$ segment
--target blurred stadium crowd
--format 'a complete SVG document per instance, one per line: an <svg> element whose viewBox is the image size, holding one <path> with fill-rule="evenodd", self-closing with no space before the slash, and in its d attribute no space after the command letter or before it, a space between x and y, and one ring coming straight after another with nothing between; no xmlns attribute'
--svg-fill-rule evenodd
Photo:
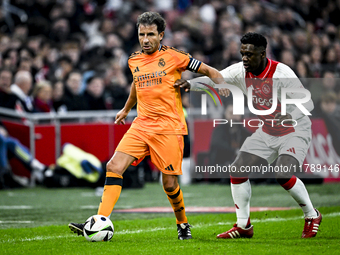
<svg viewBox="0 0 340 255"><path fill-rule="evenodd" d="M250 30L264 34L268 41L267 57L285 63L293 69L306 87L311 91L315 106L312 116L323 118L333 139L333 145L340 154L340 139L338 132L340 125L340 86L339 82L340 66L340 0L274 0L270 1L234 0L70 0L1 0L0 5L0 106L26 112L60 112L88 110L122 109L129 94L132 76L127 63L130 54L140 49L137 35L136 22L138 15L146 11L158 11L165 17L167 24L163 44L175 47L190 53L193 57L221 70L234 63L241 61L239 50L241 36ZM190 79L195 76L192 72L183 72L183 78ZM188 93L182 103L188 107ZM48 168L37 164L42 170ZM2 139L8 137L3 134Z"/></svg>
<svg viewBox="0 0 340 255"><path fill-rule="evenodd" d="M127 64L127 59L132 52L139 50L137 31L135 24L138 15L145 11L158 11L166 18L167 26L163 43L191 53L196 58L218 69L222 69L241 60L239 52L239 39L245 32L254 31L264 34L269 42L267 53L268 57L282 62L290 66L301 79L314 78L326 78L327 82L319 83L304 83L312 92L314 103L322 99L328 105L318 107L320 111L339 112L337 103L340 98L340 85L336 83L340 70L340 33L338 27L340 23L340 1L322 0L303 0L299 1L287 0L260 1L242 0L166 0L97 0L3 0L0 9L0 86L1 90L0 107L19 108L9 98L8 94L14 94L21 99L21 109L32 112L114 109L122 108L127 98L132 77ZM192 74L186 71L183 78L192 78Z"/></svg>

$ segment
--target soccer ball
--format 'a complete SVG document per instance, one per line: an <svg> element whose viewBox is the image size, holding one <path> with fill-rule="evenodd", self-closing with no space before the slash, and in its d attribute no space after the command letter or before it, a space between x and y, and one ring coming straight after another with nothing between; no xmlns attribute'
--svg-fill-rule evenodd
<svg viewBox="0 0 340 255"><path fill-rule="evenodd" d="M108 241L113 237L114 229L113 225L110 219L104 216L100 215L93 215L87 219L84 226L83 233L85 237L88 241L95 242L104 241Z"/></svg>

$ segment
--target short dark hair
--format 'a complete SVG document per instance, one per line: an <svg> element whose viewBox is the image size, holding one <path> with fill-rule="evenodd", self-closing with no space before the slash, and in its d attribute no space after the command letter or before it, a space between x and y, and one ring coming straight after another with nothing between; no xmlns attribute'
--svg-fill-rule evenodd
<svg viewBox="0 0 340 255"><path fill-rule="evenodd" d="M251 44L255 46L256 47L264 47L265 50L267 46L267 41L265 37L262 35L258 33L253 32L249 32L245 34L244 34L240 40L242 44Z"/></svg>
<svg viewBox="0 0 340 255"><path fill-rule="evenodd" d="M101 76L97 74L94 75L90 77L86 80L86 85L89 85L92 81L96 79L100 79L104 81L104 78Z"/></svg>
<svg viewBox="0 0 340 255"><path fill-rule="evenodd" d="M70 64L72 64L72 60L69 56L65 55L61 56L57 61L59 63L63 62L64 61Z"/></svg>
<svg viewBox="0 0 340 255"><path fill-rule="evenodd" d="M156 12L145 12L137 17L137 29L141 24L144 25L150 25L155 24L157 27L158 34L164 31L166 26L166 22L164 18L158 13Z"/></svg>

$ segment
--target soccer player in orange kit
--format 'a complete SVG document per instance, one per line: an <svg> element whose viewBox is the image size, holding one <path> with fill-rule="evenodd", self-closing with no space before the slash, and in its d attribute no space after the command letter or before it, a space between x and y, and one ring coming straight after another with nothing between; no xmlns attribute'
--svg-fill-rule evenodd
<svg viewBox="0 0 340 255"><path fill-rule="evenodd" d="M163 186L165 192L175 213L179 240L192 239L190 228L186 215L183 194L178 183L178 175L182 174L181 166L183 154L183 135L187 135L187 128L182 107L180 87L173 88L176 80L180 79L183 71L188 70L208 76L217 84L224 83L223 77L217 70L195 59L189 54L171 47L161 44L166 24L165 20L157 12L145 12L139 16L137 22L139 42L142 50L132 54L128 61L133 78L129 97L123 109L117 113L115 124L125 124L125 119L134 105L138 102L137 109L138 115L134 120L130 128L120 142L113 156L107 164L106 178L103 195L98 211L99 215L109 216L120 195L123 181L122 175L131 164L138 164L146 155L150 155L152 163L162 172ZM84 224L70 223L69 227L74 232L82 235Z"/></svg>

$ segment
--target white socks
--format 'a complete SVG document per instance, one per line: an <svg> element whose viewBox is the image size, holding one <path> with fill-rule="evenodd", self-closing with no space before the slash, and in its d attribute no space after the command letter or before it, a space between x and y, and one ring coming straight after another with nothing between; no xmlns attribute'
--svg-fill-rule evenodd
<svg viewBox="0 0 340 255"><path fill-rule="evenodd" d="M306 218L315 218L318 216L313 206L309 197L309 195L303 182L298 178L296 178L296 182L294 186L290 189L286 191L295 199L295 200L300 206L303 211L305 219Z"/></svg>
<svg viewBox="0 0 340 255"><path fill-rule="evenodd" d="M239 184L232 184L231 182L231 190L234 203L236 208L237 222L238 227L245 228L247 225L249 219L250 213L250 205L251 191L251 187L249 179L247 181Z"/></svg>
<svg viewBox="0 0 340 255"><path fill-rule="evenodd" d="M245 228L249 222L250 212L251 185L249 180L239 184L235 184L231 183L231 190L234 203L236 208L237 222L238 227ZM318 216L312 204L305 186L301 180L294 176L288 182L282 185L287 191L295 200L300 206L303 211L305 218L317 218Z"/></svg>

